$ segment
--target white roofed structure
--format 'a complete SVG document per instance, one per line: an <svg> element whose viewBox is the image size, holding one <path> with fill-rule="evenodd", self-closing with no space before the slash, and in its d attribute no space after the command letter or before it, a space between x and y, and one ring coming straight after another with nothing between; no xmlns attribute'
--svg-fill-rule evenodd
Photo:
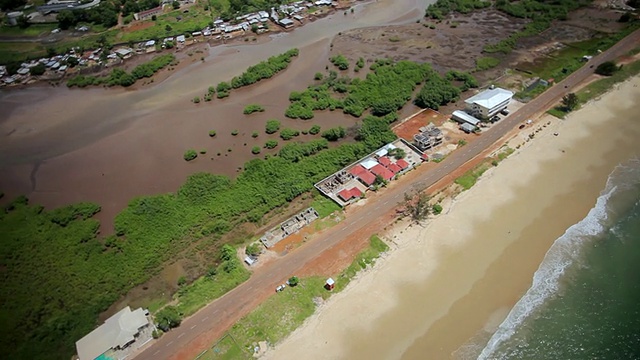
<svg viewBox="0 0 640 360"><path fill-rule="evenodd" d="M465 100L466 108L466 112L478 118L488 118L496 114L507 107L514 94L512 91L507 90L500 88L492 88L494 89L489 89L475 95Z"/></svg>
<svg viewBox="0 0 640 360"><path fill-rule="evenodd" d="M378 163L376 160L369 158L366 159L359 164L363 166L363 167L369 170L379 164Z"/></svg>
<svg viewBox="0 0 640 360"><path fill-rule="evenodd" d="M465 112L460 110L455 110L452 114L452 118L456 121L460 123L466 123L470 124L474 126L477 126L480 121L480 120Z"/></svg>
<svg viewBox="0 0 640 360"><path fill-rule="evenodd" d="M122 349L136 341L136 337L141 329L149 325L149 321L143 309L139 308L133 311L127 306L108 319L103 324L81 339L76 342L77 353L80 360L93 360L111 349Z"/></svg>

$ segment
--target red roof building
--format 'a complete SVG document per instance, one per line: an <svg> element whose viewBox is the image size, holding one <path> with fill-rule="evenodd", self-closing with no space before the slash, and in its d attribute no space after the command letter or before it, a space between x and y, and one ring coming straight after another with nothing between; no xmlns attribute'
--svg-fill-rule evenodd
<svg viewBox="0 0 640 360"><path fill-rule="evenodd" d="M388 181L392 179L394 177L394 173L390 171L390 170L379 164L370 169L373 174L381 176L384 180Z"/></svg>
<svg viewBox="0 0 640 360"><path fill-rule="evenodd" d="M378 163L382 164L383 166L387 167L391 164L391 160L388 157L384 156L382 157L380 157L377 159Z"/></svg>
<svg viewBox="0 0 640 360"><path fill-rule="evenodd" d="M362 173L367 171L367 169L362 166L363 165L358 164L348 171L353 175L356 176L356 177Z"/></svg>
<svg viewBox="0 0 640 360"><path fill-rule="evenodd" d="M375 181L375 175L361 165L355 165L349 172L356 177L364 184L368 186L372 185Z"/></svg>
<svg viewBox="0 0 640 360"><path fill-rule="evenodd" d="M386 167L395 174L396 174L403 170L402 169L400 166L395 163L393 163Z"/></svg>
<svg viewBox="0 0 640 360"><path fill-rule="evenodd" d="M409 166L408 162L407 161L403 159L398 159L395 164L401 168L403 170L408 168Z"/></svg>
<svg viewBox="0 0 640 360"><path fill-rule="evenodd" d="M339 194L337 195L345 201L349 201L350 199L359 197L363 194L362 193L358 188L354 187L353 187L349 189L344 189L338 193Z"/></svg>

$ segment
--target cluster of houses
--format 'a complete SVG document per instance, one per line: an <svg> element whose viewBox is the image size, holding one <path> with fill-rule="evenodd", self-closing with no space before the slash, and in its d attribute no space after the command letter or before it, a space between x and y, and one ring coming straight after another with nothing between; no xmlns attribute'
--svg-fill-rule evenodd
<svg viewBox="0 0 640 360"><path fill-rule="evenodd" d="M0 86L22 83L26 83L34 77L31 74L31 69L41 64L45 66L45 72L44 76L50 78L59 78L71 68L76 66L80 66L84 67L98 65L102 63L100 57L101 49L87 51L83 53L79 53L73 50L68 53L51 57L45 57L35 60L28 61L21 63L15 74L9 74L5 66L0 65ZM117 51L110 53L107 57L107 61L119 58Z"/></svg>
<svg viewBox="0 0 640 360"><path fill-rule="evenodd" d="M426 160L426 156L414 146L403 139L399 139L384 146L373 153L344 168L315 184L316 189L343 207L352 203L363 197L367 190L373 189L378 181L389 182L420 164L422 161ZM399 152L403 156L396 156Z"/></svg>
<svg viewBox="0 0 640 360"><path fill-rule="evenodd" d="M68 60L72 57L76 59L80 67L99 65L109 65L131 57L134 53L141 54L153 52L159 48L182 47L200 38L227 39L241 35L253 29L258 34L268 31L268 22L270 21L281 26L286 29L295 25L293 19L302 23L305 18L302 13L314 7L331 6L337 6L337 3L327 0L319 0L314 2L306 1L299 1L276 8L272 8L270 13L266 11L260 11L236 17L233 21L215 20L212 27L207 27L199 31L158 40L148 40L134 45L133 49L128 47L121 47L110 52L105 58L100 56L101 49L86 52L79 54L72 50L68 53L51 57L47 57L22 63L16 74L9 74L6 67L0 65L0 86L16 84L23 84L35 79L31 74L31 68L43 63L46 67L44 77L51 79L60 78L72 67L77 64L68 65ZM134 18L138 20L148 19L155 15L160 15L167 1L163 1L162 6L134 14ZM54 6L76 4L76 1L52 0L48 5ZM89 29L84 27L78 31L85 31Z"/></svg>

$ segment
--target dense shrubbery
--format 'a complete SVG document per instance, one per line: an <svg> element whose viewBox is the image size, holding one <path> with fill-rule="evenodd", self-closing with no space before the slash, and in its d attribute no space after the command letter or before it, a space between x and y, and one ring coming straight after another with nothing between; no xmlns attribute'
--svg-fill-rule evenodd
<svg viewBox="0 0 640 360"><path fill-rule="evenodd" d="M267 134L271 134L275 133L280 129L281 123L276 119L272 119L268 120L265 127L265 131Z"/></svg>
<svg viewBox="0 0 640 360"><path fill-rule="evenodd" d="M255 112L261 112L265 111L264 107L260 105L256 104L249 104L244 108L243 113L247 115L251 114Z"/></svg>
<svg viewBox="0 0 640 360"><path fill-rule="evenodd" d="M264 147L268 149L272 149L278 146L278 142L279 141L271 139L273 140L269 140L266 142Z"/></svg>
<svg viewBox="0 0 640 360"><path fill-rule="evenodd" d="M408 61L402 61L395 63L390 60L378 60L371 66L372 72L363 80L344 77L338 78L337 73L333 71L329 72L329 76L325 77L322 84L308 87L304 92L294 92L289 96L292 103L285 113L286 117L307 119L312 118L314 110L326 110L343 109L343 112L358 117L368 110L374 115L381 116L394 112L399 109L410 99L416 86L432 76L439 76L428 64L419 64ZM344 100L333 98L332 93L346 93Z"/></svg>
<svg viewBox="0 0 640 360"><path fill-rule="evenodd" d="M346 130L342 127L338 127L334 128L331 128L323 132L321 136L327 140L330 141L336 141L346 136Z"/></svg>
<svg viewBox="0 0 640 360"><path fill-rule="evenodd" d="M476 61L476 70L479 71L487 70L492 68L496 66L500 63L500 60L494 57L491 57L487 56L485 57L477 58Z"/></svg>
<svg viewBox="0 0 640 360"><path fill-rule="evenodd" d="M67 82L67 86L71 87L75 86L80 87L84 87L92 85L122 86L127 87L132 85L139 79L152 76L156 72L170 64L175 60L175 56L172 54L165 54L154 58L148 62L135 67L130 74L119 68L114 68L108 77L102 77L78 75L73 77Z"/></svg>
<svg viewBox="0 0 640 360"><path fill-rule="evenodd" d="M282 54L268 58L268 59L250 67L246 71L240 75L232 78L231 82L221 82L216 86L217 96L219 98L224 98L229 96L231 89L235 89L253 84L261 80L270 78L277 73L287 68L293 57L298 56L299 50L294 48Z"/></svg>
<svg viewBox="0 0 640 360"><path fill-rule="evenodd" d="M428 6L425 16L433 19L442 20L451 12L468 13L476 9L482 9L491 6L491 2L482 0L438 0L437 2Z"/></svg>
<svg viewBox="0 0 640 360"><path fill-rule="evenodd" d="M316 134L320 133L321 127L318 125L314 125L309 129L308 133L312 135L316 135Z"/></svg>
<svg viewBox="0 0 640 360"><path fill-rule="evenodd" d="M619 68L614 61L606 61L597 66L594 73L605 76L610 76L614 74L615 72L619 70Z"/></svg>
<svg viewBox="0 0 640 360"><path fill-rule="evenodd" d="M448 104L450 102L457 100L460 94L460 89L451 84L448 80L444 79L436 74L427 81L418 94L415 99L415 104L423 108L430 108L436 110L441 106Z"/></svg>
<svg viewBox="0 0 640 360"><path fill-rule="evenodd" d="M290 161L297 162L304 158L315 154L324 149L328 149L328 141L324 139L319 139L304 143L299 142L285 145L278 153L278 156L286 160Z"/></svg>
<svg viewBox="0 0 640 360"><path fill-rule="evenodd" d="M284 140L289 140L295 137L299 136L300 132L297 130L292 129L288 128L285 128L280 131L280 137Z"/></svg>
<svg viewBox="0 0 640 360"><path fill-rule="evenodd" d="M330 62L341 70L347 70L349 67L349 63L346 57L340 54L334 56L330 58Z"/></svg>
<svg viewBox="0 0 640 360"><path fill-rule="evenodd" d="M197 153L195 150L191 149L186 151L185 152L183 156L183 157L185 161L190 161L195 159L196 157L197 159Z"/></svg>
<svg viewBox="0 0 640 360"><path fill-rule="evenodd" d="M459 81L463 83L459 88L463 92L471 88L477 88L478 84L477 80L471 75L469 73L452 70L446 73L446 79L449 81Z"/></svg>

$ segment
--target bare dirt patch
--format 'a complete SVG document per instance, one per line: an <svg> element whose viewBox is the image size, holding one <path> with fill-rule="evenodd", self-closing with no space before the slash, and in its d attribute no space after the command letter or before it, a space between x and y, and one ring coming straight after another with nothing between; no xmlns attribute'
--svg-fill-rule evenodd
<svg viewBox="0 0 640 360"><path fill-rule="evenodd" d="M497 11L487 10L465 15L454 15L447 21L435 24L436 28L432 29L422 24L416 24L358 29L343 33L334 39L331 54L343 54L353 62L362 57L369 62L382 58L389 58L395 60L407 60L432 63L436 70L445 71L452 69L467 70L475 68L475 59L481 55L482 49L485 45L499 41L515 31L522 29L525 24L524 20L511 18Z"/></svg>

